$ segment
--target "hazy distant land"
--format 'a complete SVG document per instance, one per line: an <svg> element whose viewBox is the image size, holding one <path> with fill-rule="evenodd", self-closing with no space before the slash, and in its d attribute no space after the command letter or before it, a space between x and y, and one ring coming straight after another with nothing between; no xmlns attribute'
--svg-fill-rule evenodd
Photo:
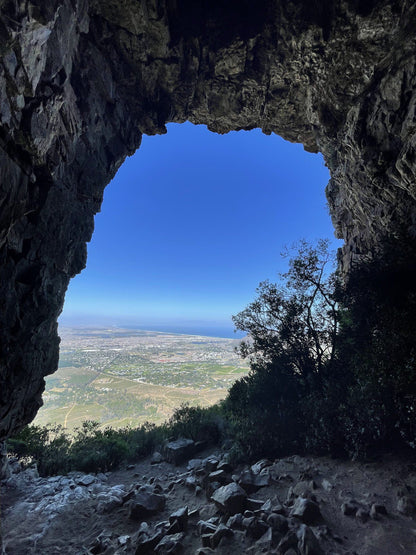
<svg viewBox="0 0 416 555"><path fill-rule="evenodd" d="M80 425L83 420L92 419L114 427L140 424L147 420L159 424L171 415L174 409L184 402L194 405L208 406L225 397L228 389L234 381L248 372L248 365L235 354L234 349L240 340L127 329L79 328L60 327L61 342L59 370L46 378L46 389L43 397L44 403L35 420L34 424L59 423L70 429Z"/></svg>

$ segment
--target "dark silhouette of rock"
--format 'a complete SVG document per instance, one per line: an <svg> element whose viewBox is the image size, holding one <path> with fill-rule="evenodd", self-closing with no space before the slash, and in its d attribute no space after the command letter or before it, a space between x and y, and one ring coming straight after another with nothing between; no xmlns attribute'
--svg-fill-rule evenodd
<svg viewBox="0 0 416 555"><path fill-rule="evenodd" d="M182 533L166 536L155 546L154 550L156 554L163 555L175 555L182 552L183 548L182 542L184 538L184 534Z"/></svg>
<svg viewBox="0 0 416 555"><path fill-rule="evenodd" d="M247 470L242 473L240 478L238 482L244 489L248 494L253 493L259 490L260 488L265 487L270 484L270 477L268 473L260 474L254 474L251 470Z"/></svg>
<svg viewBox="0 0 416 555"><path fill-rule="evenodd" d="M297 532L298 542L298 548L300 555L325 555L325 554L319 543L319 542L311 528L304 524L302 524Z"/></svg>
<svg viewBox="0 0 416 555"><path fill-rule="evenodd" d="M176 510L176 511L169 516L169 522L172 527L176 523L177 532L181 532L187 530L188 520L188 507L186 506Z"/></svg>
<svg viewBox="0 0 416 555"><path fill-rule="evenodd" d="M323 520L318 504L311 500L306 498L300 497L296 499L294 504L290 512L290 516L300 519L303 523L308 524L315 524L320 522Z"/></svg>
<svg viewBox="0 0 416 555"><path fill-rule="evenodd" d="M181 463L191 458L194 453L196 452L195 443L193 440L184 438L179 439L168 443L164 446L164 455L166 460L176 465Z"/></svg>
<svg viewBox="0 0 416 555"><path fill-rule="evenodd" d="M166 501L165 496L157 494L144 492L138 492L134 498L126 503L129 508L129 518L140 521L150 515L153 515L164 509Z"/></svg>

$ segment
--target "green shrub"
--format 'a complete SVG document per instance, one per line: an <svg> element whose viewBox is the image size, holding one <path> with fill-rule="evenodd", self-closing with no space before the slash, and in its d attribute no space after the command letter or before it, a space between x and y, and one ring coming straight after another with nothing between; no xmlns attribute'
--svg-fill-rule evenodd
<svg viewBox="0 0 416 555"><path fill-rule="evenodd" d="M71 441L68 435L62 427L49 425L44 427L34 425L23 428L14 438L10 438L7 443L8 451L29 464L36 462L40 475L47 475L67 472L70 468L70 462L69 453Z"/></svg>
<svg viewBox="0 0 416 555"><path fill-rule="evenodd" d="M13 438L8 440L8 451L29 464L36 461L40 475L62 474L72 470L87 472L104 472L116 469L123 463L140 459L148 455L166 439L172 436L176 438L180 436L190 437L195 440L202 440L216 444L222 436L224 424L220 406L206 408L183 406L177 409L169 422L161 426L146 423L136 428L125 427L117 430L109 427L102 429L97 421L85 421L80 428L76 429L72 438L61 426L27 426Z"/></svg>
<svg viewBox="0 0 416 555"><path fill-rule="evenodd" d="M258 367L247 376L237 381L231 388L224 405L236 444L235 451L244 453L247 460L262 457L274 457L303 451L304 435L300 408L301 394L301 388L299 380L288 370L271 364L266 369Z"/></svg>
<svg viewBox="0 0 416 555"><path fill-rule="evenodd" d="M167 432L174 437L186 437L198 441L205 441L209 443L217 444L220 440L224 432L225 425L221 407L219 404L206 408L190 406L186 404L182 404L174 413L167 424Z"/></svg>

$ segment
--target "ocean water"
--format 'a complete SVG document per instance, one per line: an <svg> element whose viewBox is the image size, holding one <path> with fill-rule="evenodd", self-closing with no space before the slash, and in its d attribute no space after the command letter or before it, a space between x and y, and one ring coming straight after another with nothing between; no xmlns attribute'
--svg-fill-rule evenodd
<svg viewBox="0 0 416 555"><path fill-rule="evenodd" d="M143 323L134 325L130 324L120 324L120 327L126 329L137 329L169 333L212 337L238 339L245 337L246 333L240 331L234 332L234 328L231 326L220 326L201 324L164 324L157 325L153 324L149 324Z"/></svg>

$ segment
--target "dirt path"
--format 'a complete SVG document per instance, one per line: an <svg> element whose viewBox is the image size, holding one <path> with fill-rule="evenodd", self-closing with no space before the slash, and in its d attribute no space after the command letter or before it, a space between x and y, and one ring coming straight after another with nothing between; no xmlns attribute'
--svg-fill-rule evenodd
<svg viewBox="0 0 416 555"><path fill-rule="evenodd" d="M66 428L67 430L67 423L68 417L72 411L75 407L76 406L76 402L75 400L72 406L66 414L65 417L63 426L65 430Z"/></svg>

